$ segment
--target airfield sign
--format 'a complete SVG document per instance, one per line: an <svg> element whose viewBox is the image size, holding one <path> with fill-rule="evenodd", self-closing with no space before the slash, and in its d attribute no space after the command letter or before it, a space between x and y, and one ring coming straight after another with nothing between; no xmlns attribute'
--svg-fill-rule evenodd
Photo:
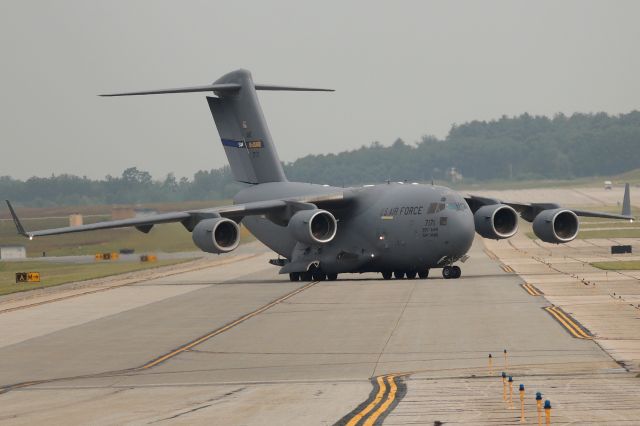
<svg viewBox="0 0 640 426"><path fill-rule="evenodd" d="M15 275L16 279L16 283L35 282L40 282L40 273L38 272L17 272Z"/></svg>

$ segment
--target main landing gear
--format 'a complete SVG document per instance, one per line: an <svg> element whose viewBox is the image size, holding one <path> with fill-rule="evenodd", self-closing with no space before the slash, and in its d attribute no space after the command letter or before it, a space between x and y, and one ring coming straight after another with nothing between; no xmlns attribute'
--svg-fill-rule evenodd
<svg viewBox="0 0 640 426"><path fill-rule="evenodd" d="M404 279L406 276L406 279L415 279L417 275L421 279L426 279L428 276L430 270L426 269L422 271L403 271L399 270L393 271L383 271L382 276L384 280L389 280L393 278L398 279Z"/></svg>
<svg viewBox="0 0 640 426"><path fill-rule="evenodd" d="M295 272L289 274L290 281L296 282L297 281L322 281L326 280L333 281L337 280L338 274L325 274L317 270L314 271L302 272L301 273Z"/></svg>
<svg viewBox="0 0 640 426"><path fill-rule="evenodd" d="M461 271L460 267L453 265L455 266L447 266L443 267L442 272L443 278L448 279L456 279L460 277L461 275Z"/></svg>

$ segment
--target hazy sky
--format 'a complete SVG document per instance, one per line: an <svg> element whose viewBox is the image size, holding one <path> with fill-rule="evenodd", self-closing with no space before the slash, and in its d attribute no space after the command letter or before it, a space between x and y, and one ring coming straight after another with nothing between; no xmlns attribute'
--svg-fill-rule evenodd
<svg viewBox="0 0 640 426"><path fill-rule="evenodd" d="M362 1L179 1L1 0L0 5L0 43L2 58L0 85L0 174L23 178L68 172L91 177L120 174L124 168L135 165L161 178L168 172L191 177L196 170L222 166L227 162L203 93L125 98L97 98L98 93L206 84L239 67L250 69L256 82L335 88L335 93L260 92L260 99L281 159L288 162L306 154L337 152L378 141L388 145L398 137L413 143L426 133L444 137L452 124L523 113L544 114L603 111L620 114L640 107L640 1L602 1Z"/></svg>

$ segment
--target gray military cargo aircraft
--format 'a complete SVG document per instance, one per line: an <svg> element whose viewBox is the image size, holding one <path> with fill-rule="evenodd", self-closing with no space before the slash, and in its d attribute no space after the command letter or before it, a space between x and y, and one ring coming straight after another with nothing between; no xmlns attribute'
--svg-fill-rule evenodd
<svg viewBox="0 0 640 426"><path fill-rule="evenodd" d="M282 257L270 261L292 280L335 280L340 273L380 272L384 278L426 278L431 268L441 268L443 278L459 278L462 270L454 263L465 260L476 232L483 238L504 239L513 236L518 230L518 216L533 224L533 231L543 242L566 243L576 238L579 226L578 216L585 216L632 220L629 212L620 215L563 208L557 204L516 203L475 196L464 196L449 188L427 184L391 183L345 188L287 181L257 97L257 90L312 91L328 91L332 90L254 84L249 70L236 70L225 75L210 85L173 89L101 95L118 96L196 92L213 92L215 97L206 97L235 180L251 184L235 196L233 205L199 210L165 213L146 217L35 231L26 231L8 200L9 209L19 233L29 238L110 228L133 227L147 234L156 224L179 222L191 233L194 244L202 251L221 254L233 251L239 244L239 223L244 224L254 236Z"/></svg>

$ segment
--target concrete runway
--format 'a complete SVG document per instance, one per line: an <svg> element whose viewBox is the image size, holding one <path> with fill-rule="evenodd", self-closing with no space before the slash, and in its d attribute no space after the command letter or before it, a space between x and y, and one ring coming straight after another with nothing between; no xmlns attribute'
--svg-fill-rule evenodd
<svg viewBox="0 0 640 426"><path fill-rule="evenodd" d="M377 376L398 374L377 387L386 408L372 407L362 419L393 424L413 423L428 424L454 417L469 424L517 422L517 414L502 406L500 371L505 370L551 394L562 404L561 385L576 378L600 380L599 388L631 378L593 341L573 338L562 325L541 308L549 304L523 290L519 276L507 272L484 252L482 242L477 239L461 279L444 281L436 270L428 280L384 281L374 274L343 276L337 282L293 283L276 274L277 268L267 264L268 252L244 261L232 261L215 266L43 304L26 303L24 308L0 313L0 386L0 421L4 424L321 424L348 423L375 398ZM484 406L478 402L478 395L496 405ZM631 382L625 393L636 392L638 385ZM572 419L568 406L559 418ZM493 353L493 368L487 366L488 353ZM508 350L508 365L504 367L503 348ZM464 400L472 401L466 412Z"/></svg>

